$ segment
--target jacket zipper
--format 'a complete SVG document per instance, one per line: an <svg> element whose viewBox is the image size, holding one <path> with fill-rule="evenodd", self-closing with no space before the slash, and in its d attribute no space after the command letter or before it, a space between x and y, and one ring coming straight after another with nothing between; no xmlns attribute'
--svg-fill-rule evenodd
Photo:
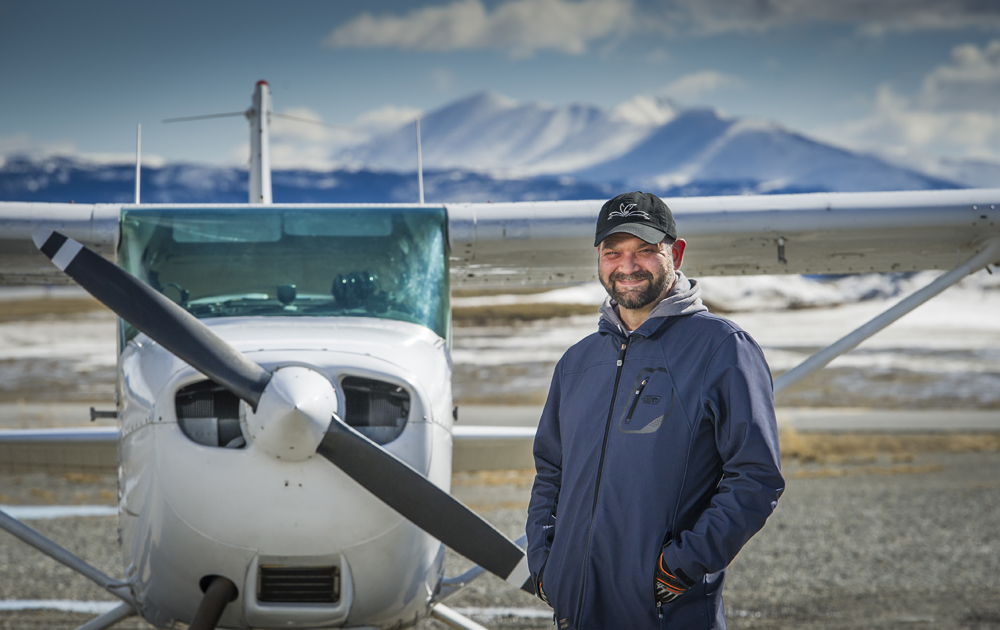
<svg viewBox="0 0 1000 630"><path fill-rule="evenodd" d="M648 378L643 379L635 392L634 398L632 403L627 414L625 422L628 423L631 419L639 401L641 393L648 382L650 378L646 377Z"/></svg>
<svg viewBox="0 0 1000 630"><path fill-rule="evenodd" d="M593 524L595 516L607 445L620 380L623 369L625 355L631 336L629 336L621 346L617 361L617 369L610 407L608 413L595 485L589 536L587 548L584 555L583 575L577 613L577 624L580 625L587 578L587 565L589 558L590 543L593 533Z"/></svg>

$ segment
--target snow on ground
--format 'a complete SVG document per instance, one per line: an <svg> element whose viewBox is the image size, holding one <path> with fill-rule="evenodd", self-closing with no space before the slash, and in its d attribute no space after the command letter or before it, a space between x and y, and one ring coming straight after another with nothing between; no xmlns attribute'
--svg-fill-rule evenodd
<svg viewBox="0 0 1000 630"><path fill-rule="evenodd" d="M941 294L830 364L823 380L804 385L822 393L798 393L794 404L891 404L894 399L908 406L919 404L993 408L1000 403L1000 276L979 272ZM702 281L704 299L750 333L762 347L773 372L783 372L858 327L938 276L934 272L906 275L863 275L822 281L796 276L768 276L729 278L707 278ZM455 299L456 306L549 302L594 304L595 313L545 322L456 329L453 355L456 373L456 395L476 399L481 390L498 400L506 400L498 382L508 378L518 383L506 391L535 399L544 397L554 364L571 344L596 330L597 308L605 296L600 284L595 283L530 295L509 295Z"/></svg>
<svg viewBox="0 0 1000 630"><path fill-rule="evenodd" d="M0 323L0 361L18 361L74 357L80 371L116 365L116 322L113 314L99 311L60 318L40 318L29 321Z"/></svg>
<svg viewBox="0 0 1000 630"><path fill-rule="evenodd" d="M835 404L838 388L903 398L912 405L923 397L935 404L1000 407L1000 276L979 272L940 295L830 365L827 376L836 380L815 404ZM864 323L936 276L930 272L921 274L853 276L823 281L791 276L707 278L702 281L706 301L752 334L761 346L774 372L782 372ZM506 295L453 299L455 307L548 302L594 305L594 314L531 322L454 328L453 350L456 398L516 402L519 395L537 401L546 392L554 365L569 346L596 330L598 306L606 295L599 284L593 283L527 295ZM47 316L26 321L0 321L0 397L10 399L25 395L28 400L105 399L113 392L115 361L115 317L101 311L56 317ZM797 401L806 405L814 398Z"/></svg>

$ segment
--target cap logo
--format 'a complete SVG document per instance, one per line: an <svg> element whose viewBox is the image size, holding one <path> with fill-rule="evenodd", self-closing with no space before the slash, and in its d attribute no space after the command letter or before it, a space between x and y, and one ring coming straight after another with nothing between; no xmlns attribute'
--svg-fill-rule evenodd
<svg viewBox="0 0 1000 630"><path fill-rule="evenodd" d="M608 218L619 217L625 218L628 217L641 217L647 220L651 220L649 216L645 211L635 210L637 203L627 203L622 202L619 210L612 211L608 214Z"/></svg>

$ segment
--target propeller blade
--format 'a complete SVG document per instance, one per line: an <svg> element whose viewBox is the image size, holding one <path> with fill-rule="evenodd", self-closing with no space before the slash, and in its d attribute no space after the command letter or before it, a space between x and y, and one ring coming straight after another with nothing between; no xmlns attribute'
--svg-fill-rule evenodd
<svg viewBox="0 0 1000 630"><path fill-rule="evenodd" d="M149 286L75 241L57 232L42 228L32 234L36 246L57 266L99 301L169 351L256 408L271 375L233 348L192 315ZM394 510L457 552L510 583L532 593L525 552L481 517L405 463L335 417L317 451Z"/></svg>
<svg viewBox="0 0 1000 630"><path fill-rule="evenodd" d="M175 355L255 408L271 375L232 347L191 314L149 286L76 241L56 232L42 228L33 233L34 243L54 264L100 302Z"/></svg>
<svg viewBox="0 0 1000 630"><path fill-rule="evenodd" d="M517 545L476 513L449 494L436 486L416 470L334 416L333 420L317 451L387 505L453 550L517 587L533 593L525 552Z"/></svg>

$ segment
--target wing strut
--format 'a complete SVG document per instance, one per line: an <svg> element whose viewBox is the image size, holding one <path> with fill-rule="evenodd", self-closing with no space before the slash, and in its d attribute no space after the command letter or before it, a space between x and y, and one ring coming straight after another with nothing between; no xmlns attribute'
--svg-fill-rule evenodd
<svg viewBox="0 0 1000 630"><path fill-rule="evenodd" d="M488 630L487 628L460 614L456 611L441 604L436 604L431 609L430 613L431 617L441 622L448 627L458 630Z"/></svg>
<svg viewBox="0 0 1000 630"><path fill-rule="evenodd" d="M115 608L101 615L78 627L76 630L105 630L125 619L137 614L136 610L129 604L124 602Z"/></svg>
<svg viewBox="0 0 1000 630"><path fill-rule="evenodd" d="M119 598L134 610L136 606L128 582L113 579L95 567L86 562L63 547L17 519L0 510L0 527L34 548L94 582L111 594Z"/></svg>
<svg viewBox="0 0 1000 630"><path fill-rule="evenodd" d="M837 357L853 349L866 340L969 275L1000 259L1000 239L995 238L985 242L984 247L961 265L939 277L929 284L896 304L855 330L807 359L800 364L775 379L774 388L775 395L808 376L824 367Z"/></svg>

